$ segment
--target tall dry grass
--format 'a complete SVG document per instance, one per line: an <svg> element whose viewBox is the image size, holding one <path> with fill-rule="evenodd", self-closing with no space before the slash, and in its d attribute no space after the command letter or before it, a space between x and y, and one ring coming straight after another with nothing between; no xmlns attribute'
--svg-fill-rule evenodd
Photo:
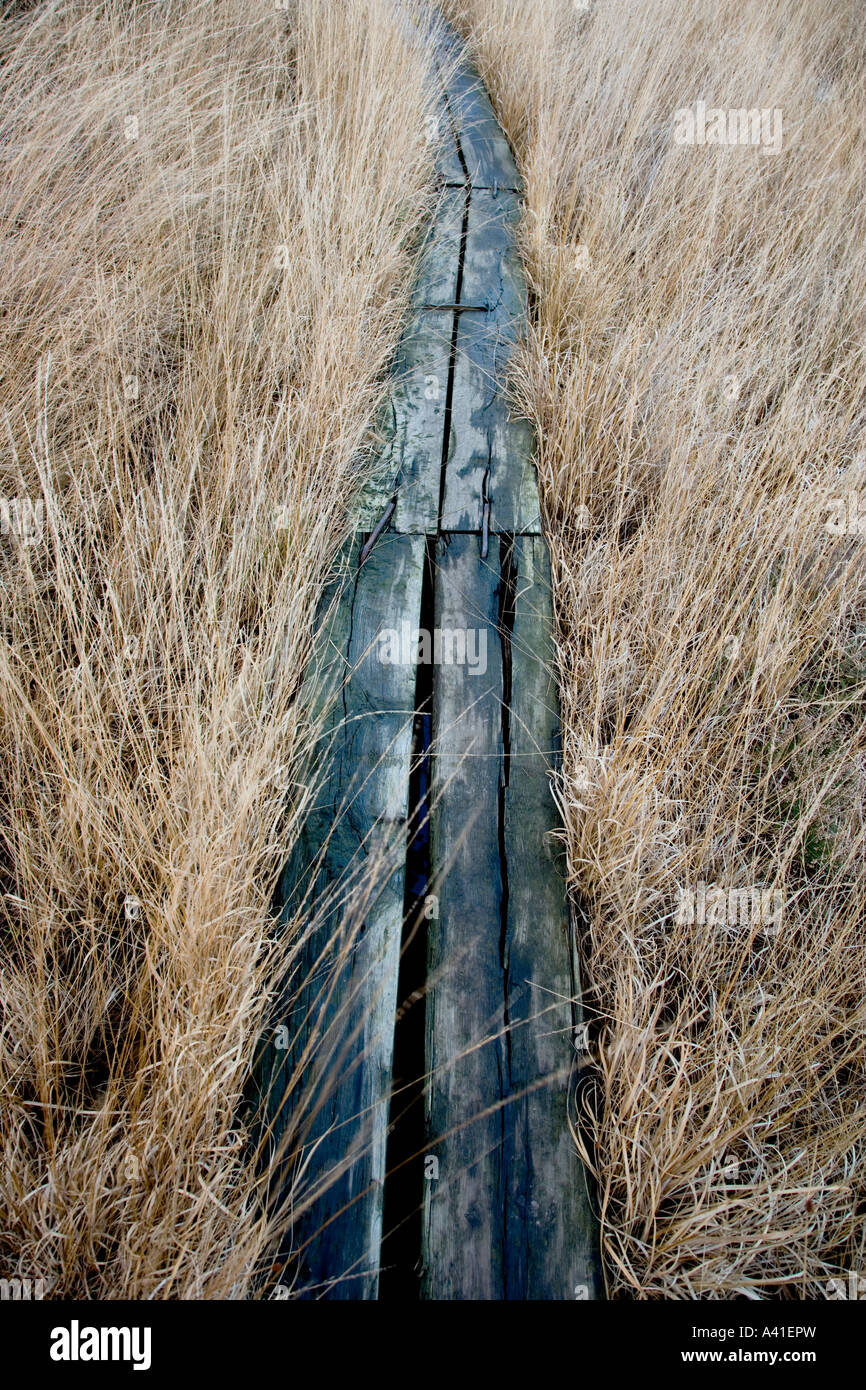
<svg viewBox="0 0 866 1390"><path fill-rule="evenodd" d="M475 51L526 178L525 256L534 296L533 323L513 382L517 399L538 428L540 479L553 558L565 731L562 796L572 888L585 909L584 982L594 1019L597 1107L589 1120L611 1293L630 1297L827 1297L827 1277L866 1266L862 1153L866 1137L866 870L864 864L866 617L866 407L864 377L866 19L860 6L797 0L725 0L684 6L663 0L577 5L565 0L445 0ZM709 107L781 109L782 150L676 144L673 116L703 98ZM783 894L782 923L733 922L718 909L691 923L678 903L702 882L722 889L756 887ZM833 525L834 499L858 497L863 523Z"/></svg>
<svg viewBox="0 0 866 1390"><path fill-rule="evenodd" d="M424 136L429 86L423 52L408 47L387 0L321 0L140 3L60 1L6 10L0 29L0 361L2 365L0 748L2 1027L0 1034L0 1264L3 1274L43 1277L49 1295L92 1298L244 1297L281 1230L262 1210L237 1111L287 949L270 928L274 876L287 858L310 787L303 775L316 730L297 696L318 597L346 527L347 509L369 465L369 432L406 303L415 238L426 214L431 169Z"/></svg>

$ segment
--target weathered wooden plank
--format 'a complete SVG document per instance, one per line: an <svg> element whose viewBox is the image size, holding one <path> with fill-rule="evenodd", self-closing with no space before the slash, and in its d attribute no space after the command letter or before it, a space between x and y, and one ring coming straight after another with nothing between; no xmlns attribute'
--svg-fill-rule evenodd
<svg viewBox="0 0 866 1390"><path fill-rule="evenodd" d="M394 0L394 14L407 42L433 56L431 70L442 89L439 109L432 114L427 126L428 138L436 144L436 168L441 180L446 183L462 183L465 179L465 171L459 155L453 123L445 101L444 86L447 75L460 56L459 48L455 44L456 37L437 10L431 6L423 10Z"/></svg>
<svg viewBox="0 0 866 1390"><path fill-rule="evenodd" d="M439 195L430 231L419 257L419 263L410 301L415 309L422 309L430 305L453 304L456 298L465 205L464 189L444 188Z"/></svg>
<svg viewBox="0 0 866 1390"><path fill-rule="evenodd" d="M269 1047L262 1078L274 1124L274 1143L288 1133L294 1173L307 1169L294 1197L299 1215L292 1228L291 1276L301 1297L375 1298L377 1286L394 1019L402 926L408 785L415 686L414 666L382 662L379 635L384 627L418 622L424 561L424 537L385 535L333 604L318 670L333 693L323 757L327 771L279 889L284 921L297 914L308 926L295 973L304 987L284 1017L286 1048Z"/></svg>
<svg viewBox="0 0 866 1390"><path fill-rule="evenodd" d="M467 667L440 665L434 674L433 784L431 854L438 880L439 913L428 928L428 1141L439 1172L426 1188L423 1238L424 1296L433 1299L592 1299L601 1296L596 1228L581 1164L574 1150L568 1126L568 1088L575 1057L576 990L564 883L555 866L553 838L559 826L548 780L559 740L559 713L553 672L549 567L543 538L492 538L489 564L480 560L476 535L445 537L437 549L436 612L440 627L462 632L473 625L487 634L487 671L473 678Z"/></svg>
<svg viewBox="0 0 866 1390"><path fill-rule="evenodd" d="M442 453L451 350L452 314L417 311L408 324L397 350L393 370L393 386L383 426L382 460L377 469L378 483L367 487L356 512L358 526L371 530L396 492L396 508L390 523L393 530L406 534L435 534L438 524Z"/></svg>
<svg viewBox="0 0 866 1390"><path fill-rule="evenodd" d="M470 183L475 187L495 187L516 190L520 188L520 178L508 143L496 120L490 101L473 67L464 55L446 73L445 85L449 104L455 119L457 138Z"/></svg>
<svg viewBox="0 0 866 1390"><path fill-rule="evenodd" d="M395 389L393 393L394 429L390 446L391 463L395 478L400 478L394 522L395 529L408 533L435 533L438 522L442 453L451 349L452 317L449 313L419 313L413 326L404 337L398 353Z"/></svg>
<svg viewBox="0 0 866 1390"><path fill-rule="evenodd" d="M520 181L509 145L497 121L488 97L458 34L432 6L425 13L396 4L395 12L408 43L424 46L434 54L434 65L446 94L453 122L440 121L436 132L437 148L436 168L445 182L464 182L468 173L469 181L477 186L519 189ZM457 140L451 130L456 129Z"/></svg>
<svg viewBox="0 0 866 1390"><path fill-rule="evenodd" d="M541 537L516 537L511 555L512 617L504 824L508 890L504 946L505 991L509 1006L506 1084L514 1100L505 1110L506 1299L554 1300L601 1297L598 1237L583 1170L570 1137L567 1112L569 1079L575 1065L574 1043L579 985L574 972L565 882L555 864L559 823L549 781L560 743L558 698L554 673L549 559Z"/></svg>
<svg viewBox="0 0 866 1390"><path fill-rule="evenodd" d="M455 32L434 8L430 7L425 17L427 41L433 56L433 64L441 89L441 100L436 129L438 140L436 167L440 179L447 184L466 184L467 172L462 156L457 136L457 125L455 114L446 96L449 81L456 68L464 59L462 48Z"/></svg>
<svg viewBox="0 0 866 1390"><path fill-rule="evenodd" d="M465 303L487 303L488 314L461 314L458 328L451 423L451 439L442 516L443 531L481 530L485 475L491 500L490 525L491 531L532 534L541 532L532 432L528 422L516 419L502 388L512 353L526 322L527 290L516 244L517 198L513 193L473 190L470 203L461 300Z"/></svg>
<svg viewBox="0 0 866 1390"><path fill-rule="evenodd" d="M538 534L541 529L532 430L527 421L516 419L500 387L513 347L513 340L495 315L464 314L460 316L454 378L450 444L441 523L444 531L479 531L482 526L485 475L491 500L490 529L495 532Z"/></svg>
<svg viewBox="0 0 866 1390"><path fill-rule="evenodd" d="M437 70L443 89L442 104L436 117L433 132L437 141L435 165L438 176L445 185L464 185L467 181L467 170L461 157L461 150L457 134L457 126L452 109L446 99L445 92L448 77L452 64L450 59L446 58L443 64L437 64Z"/></svg>
<svg viewBox="0 0 866 1390"><path fill-rule="evenodd" d="M423 1248L423 1296L433 1299L500 1299L503 1291L502 1116L498 1111L503 1061L503 1002L499 931L502 887L497 812L503 754L500 701L502 685L501 651L497 630L499 576L495 555L490 564L480 562L478 536L442 537L436 550L435 609L440 628L483 633L487 660L485 673L473 676L468 665L438 665L434 672L432 757L431 859L437 873L438 915L428 926L427 1050L429 1075L427 1125L439 1176L425 1185Z"/></svg>
<svg viewBox="0 0 866 1390"><path fill-rule="evenodd" d="M526 279L517 243L517 229L520 218L520 200L516 193L505 190L494 194L486 189L472 189L467 230L461 299L465 303L487 303L498 324L500 335L516 342L526 328L528 299Z"/></svg>

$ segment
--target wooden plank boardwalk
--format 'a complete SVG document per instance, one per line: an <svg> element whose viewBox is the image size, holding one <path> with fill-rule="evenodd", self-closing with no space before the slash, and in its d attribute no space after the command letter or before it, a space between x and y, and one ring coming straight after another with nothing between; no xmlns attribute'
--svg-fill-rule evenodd
<svg viewBox="0 0 866 1390"><path fill-rule="evenodd" d="M306 923L293 975L306 982L293 1007L281 1009L257 1074L274 1144L282 1143L297 1206L282 1279L297 1296L313 1298L592 1299L604 1296L590 1187L569 1133L581 989L556 848L557 817L549 783L559 744L548 555L541 533L531 431L510 415L503 388L509 356L526 323L527 293L515 242L520 180L486 95L451 30L430 11L441 96L437 166L443 195L425 248L399 353L387 430L385 486L367 499L339 578L322 600L318 662L309 679L329 700L314 807L278 889L282 915Z"/></svg>

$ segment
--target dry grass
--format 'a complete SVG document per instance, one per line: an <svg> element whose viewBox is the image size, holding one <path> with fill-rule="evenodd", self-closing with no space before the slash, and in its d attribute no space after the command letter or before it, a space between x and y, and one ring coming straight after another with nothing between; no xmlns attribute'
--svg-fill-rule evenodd
<svg viewBox="0 0 866 1390"><path fill-rule="evenodd" d="M446 7L469 37L526 177L525 254L535 296L534 322L514 380L517 398L540 432L540 474L554 564L566 746L562 790L572 886L585 907L584 982L594 1015L599 1107L591 1124L611 1292L635 1297L825 1297L827 1275L865 1266L862 1152L866 1136L866 870L864 866L865 533L827 531L832 499L858 491L866 530L866 419L863 360L866 217L862 200L866 20L860 7L798 0L733 0L685 6L662 0L576 6L567 0L448 0ZM674 113L704 98L709 107L782 109L782 151L675 144ZM782 927L677 921L678 893L704 883L729 888L758 886L784 894Z"/></svg>
<svg viewBox="0 0 866 1390"><path fill-rule="evenodd" d="M428 97L424 54L408 49L386 0L294 0L284 9L237 0L94 4L60 2L9 11L0 28L2 479L4 533L0 546L4 641L0 645L0 853L3 967L0 1048L0 1200L3 1274L42 1277L54 1297L243 1297L279 1230L263 1216L235 1117L286 949L272 940L269 909L274 876L287 857L308 790L303 769L315 732L297 694L317 598L342 535L403 313L416 231L425 218L430 174L424 122Z"/></svg>

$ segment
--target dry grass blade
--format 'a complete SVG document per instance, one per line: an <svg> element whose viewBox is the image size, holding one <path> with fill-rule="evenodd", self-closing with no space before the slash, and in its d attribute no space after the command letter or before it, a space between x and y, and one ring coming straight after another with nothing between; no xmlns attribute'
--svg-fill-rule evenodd
<svg viewBox="0 0 866 1390"><path fill-rule="evenodd" d="M517 402L538 428L543 502L553 554L566 746L561 789L572 885L587 910L582 948L598 1063L598 1109L590 1115L612 1291L638 1297L826 1296L828 1276L864 1265L863 1179L856 1160L866 1137L866 976L864 835L866 630L866 406L863 352L866 258L862 196L865 27L861 9L781 0L682 7L656 0L625 6L557 0L449 0L446 7L467 34L517 153L528 191L523 245L535 298L534 321L513 381ZM711 109L767 111L767 148L677 142L676 131L701 100Z"/></svg>
<svg viewBox="0 0 866 1390"><path fill-rule="evenodd" d="M344 533L357 482L373 466L370 429L402 322L416 238L428 207L430 150L424 138L430 92L423 52L409 48L385 0L296 0L279 8L239 0L85 4L60 2L10 11L0 28L0 191L3 399L0 692L0 860L3 948L0 1136L3 1273L42 1277L51 1294L83 1298L242 1297L276 1233L264 1216L235 1115L290 943L273 940L269 900L311 793L303 772L318 732L298 694L318 597Z"/></svg>

